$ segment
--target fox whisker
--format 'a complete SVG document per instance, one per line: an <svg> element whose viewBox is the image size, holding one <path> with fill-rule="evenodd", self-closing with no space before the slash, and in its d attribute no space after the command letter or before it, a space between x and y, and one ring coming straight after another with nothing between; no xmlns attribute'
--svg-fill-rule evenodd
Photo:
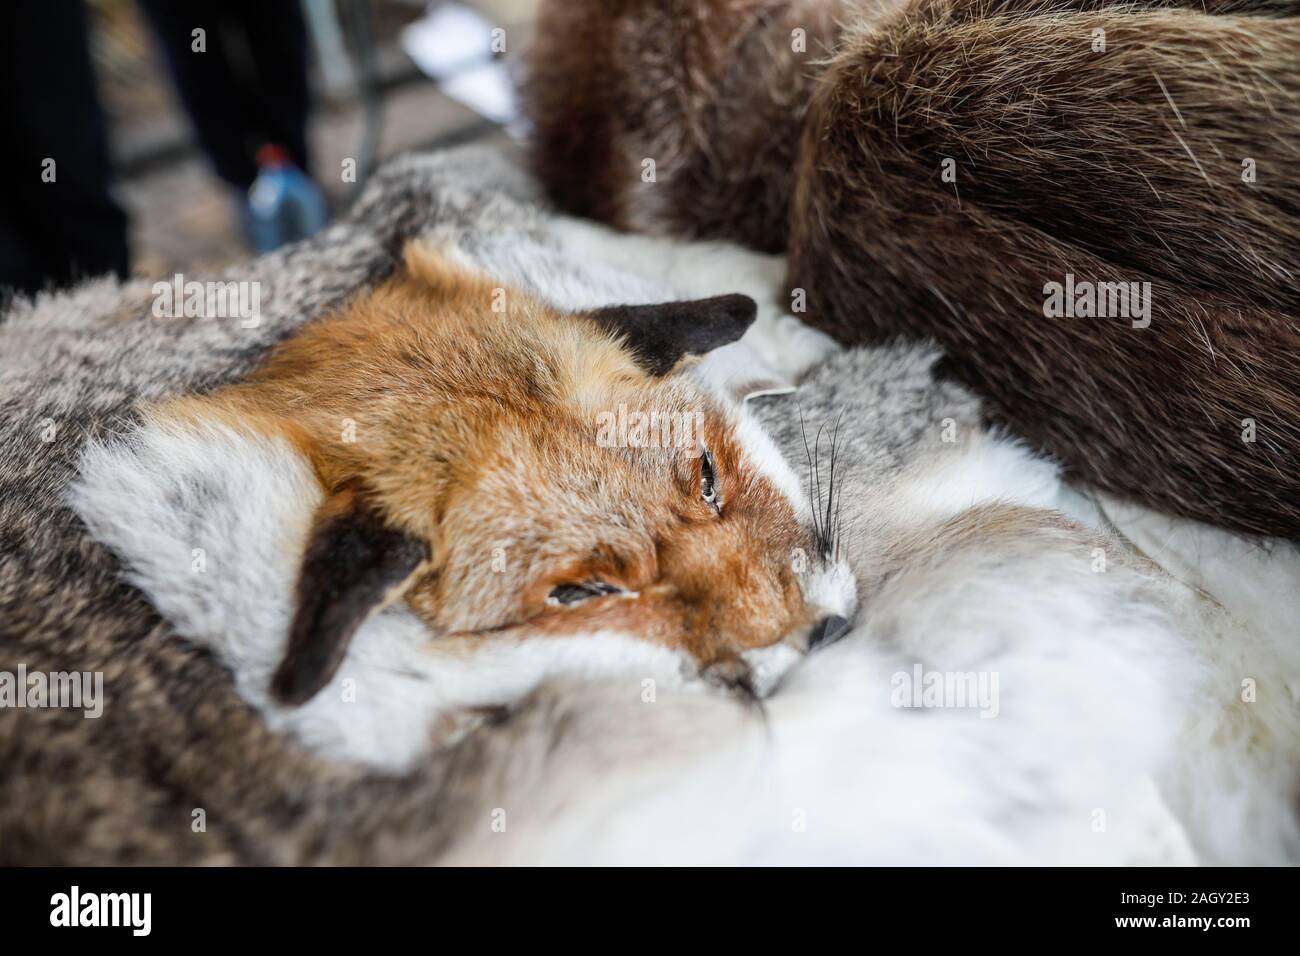
<svg viewBox="0 0 1300 956"><path fill-rule="evenodd" d="M808 471L808 487L814 538L819 555L826 561L838 561L841 555L842 510L836 471L839 463L838 448L838 432L843 413L842 409L830 432L830 457L824 492L820 467L821 459L821 437L826 428L825 423L820 424L811 447L807 439L805 419L800 407L799 412L801 433L805 449Z"/></svg>

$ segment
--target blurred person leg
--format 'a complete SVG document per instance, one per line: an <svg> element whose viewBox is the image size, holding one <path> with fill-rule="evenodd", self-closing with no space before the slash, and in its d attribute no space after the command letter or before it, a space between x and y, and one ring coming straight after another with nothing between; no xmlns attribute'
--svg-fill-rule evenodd
<svg viewBox="0 0 1300 956"><path fill-rule="evenodd" d="M6 138L0 164L0 297L14 290L29 293L48 287L68 285L84 277L113 273L124 278L128 270L127 218L110 193L111 170L104 117L97 94L88 41L88 15L83 0L0 3L0 34L11 39L5 56L0 58L0 85L6 92L0 106Z"/></svg>
<svg viewBox="0 0 1300 956"><path fill-rule="evenodd" d="M188 0L184 4L166 0L138 0L160 43L183 104L203 148L220 177L238 190L247 191L257 176L256 152L268 142L281 146L300 169L308 169L306 126L309 106L307 37L299 0Z"/></svg>
<svg viewBox="0 0 1300 956"><path fill-rule="evenodd" d="M300 0L232 0L224 6L232 17L237 16L247 38L251 64L256 80L258 119L271 141L283 147L298 168L310 174L311 159L307 138L307 123L310 107L308 76L310 52L306 27Z"/></svg>

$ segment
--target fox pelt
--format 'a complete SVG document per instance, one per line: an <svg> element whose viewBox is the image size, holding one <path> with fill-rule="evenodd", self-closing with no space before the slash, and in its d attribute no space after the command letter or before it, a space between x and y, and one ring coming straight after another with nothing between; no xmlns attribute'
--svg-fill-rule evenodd
<svg viewBox="0 0 1300 956"><path fill-rule="evenodd" d="M102 281L12 307L0 322L0 672L101 671L103 715L50 706L0 711L0 862L54 863L815 862L1285 862L1297 860L1295 644L1284 639L1296 607L1281 600L1286 547L1243 554L1193 530L1182 551L1231 563L1245 589L1221 608L1155 569L1108 532L1065 517L1057 468L980 422L980 402L956 382L935 379L936 351L912 345L827 352L823 337L779 316L781 261L716 242L694 245L618 234L546 212L530 182L491 150L478 149L398 160L379 172L350 214L310 241L236 267L225 277L263 284L260 321L153 316L149 283ZM627 638L527 641L501 655L432 653L428 629L409 611L389 606L367 619L330 686L301 707L280 707L270 695L305 539L322 488L290 444L227 429L184 435L148 427L141 406L239 384L312 319L346 309L399 273L402 249L413 238L448 241L499 281L569 310L741 290L754 298L769 362L796 359L806 373L797 395L760 399L754 414L792 468L835 445L843 545L868 608L851 634L803 659L761 703L687 681L669 650ZM916 710L890 700L895 681L916 669L1000 676L1001 706ZM445 697L490 688L510 698L460 735L446 735L437 712ZM1224 640L1229 614L1253 625L1259 640ZM1158 535L1146 552L1170 561L1169 536ZM1239 697L1242 677L1258 682L1258 701Z"/></svg>
<svg viewBox="0 0 1300 956"><path fill-rule="evenodd" d="M543 8L524 97L535 126L532 164L553 197L567 208L622 228L663 234L734 239L764 250L788 250L791 307L844 343L931 337L951 356L949 371L991 400L989 414L1064 464L1073 476L1155 508L1247 533L1300 537L1300 92L1300 5L1292 0L1196 0L1116 4L1091 0L624 0L552 0ZM1117 281L1148 292L1146 317L1048 311L1049 289Z"/></svg>

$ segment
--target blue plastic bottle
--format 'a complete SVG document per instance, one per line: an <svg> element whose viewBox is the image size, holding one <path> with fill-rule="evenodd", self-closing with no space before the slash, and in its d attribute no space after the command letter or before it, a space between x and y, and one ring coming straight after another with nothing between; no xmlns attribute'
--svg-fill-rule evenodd
<svg viewBox="0 0 1300 956"><path fill-rule="evenodd" d="M258 253L268 252L288 243L310 236L324 226L328 218L325 198L319 186L292 163L282 148L269 144L259 149L256 158L260 172L249 190L247 207L249 232Z"/></svg>

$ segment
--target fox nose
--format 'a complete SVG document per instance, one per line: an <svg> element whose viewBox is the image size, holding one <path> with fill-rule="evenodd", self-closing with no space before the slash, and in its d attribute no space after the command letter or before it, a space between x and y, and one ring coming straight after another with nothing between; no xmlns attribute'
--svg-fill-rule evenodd
<svg viewBox="0 0 1300 956"><path fill-rule="evenodd" d="M844 635L849 629L849 621L844 617L837 615L829 615L819 619L813 626L808 636L808 650L813 650L820 646L832 643Z"/></svg>

